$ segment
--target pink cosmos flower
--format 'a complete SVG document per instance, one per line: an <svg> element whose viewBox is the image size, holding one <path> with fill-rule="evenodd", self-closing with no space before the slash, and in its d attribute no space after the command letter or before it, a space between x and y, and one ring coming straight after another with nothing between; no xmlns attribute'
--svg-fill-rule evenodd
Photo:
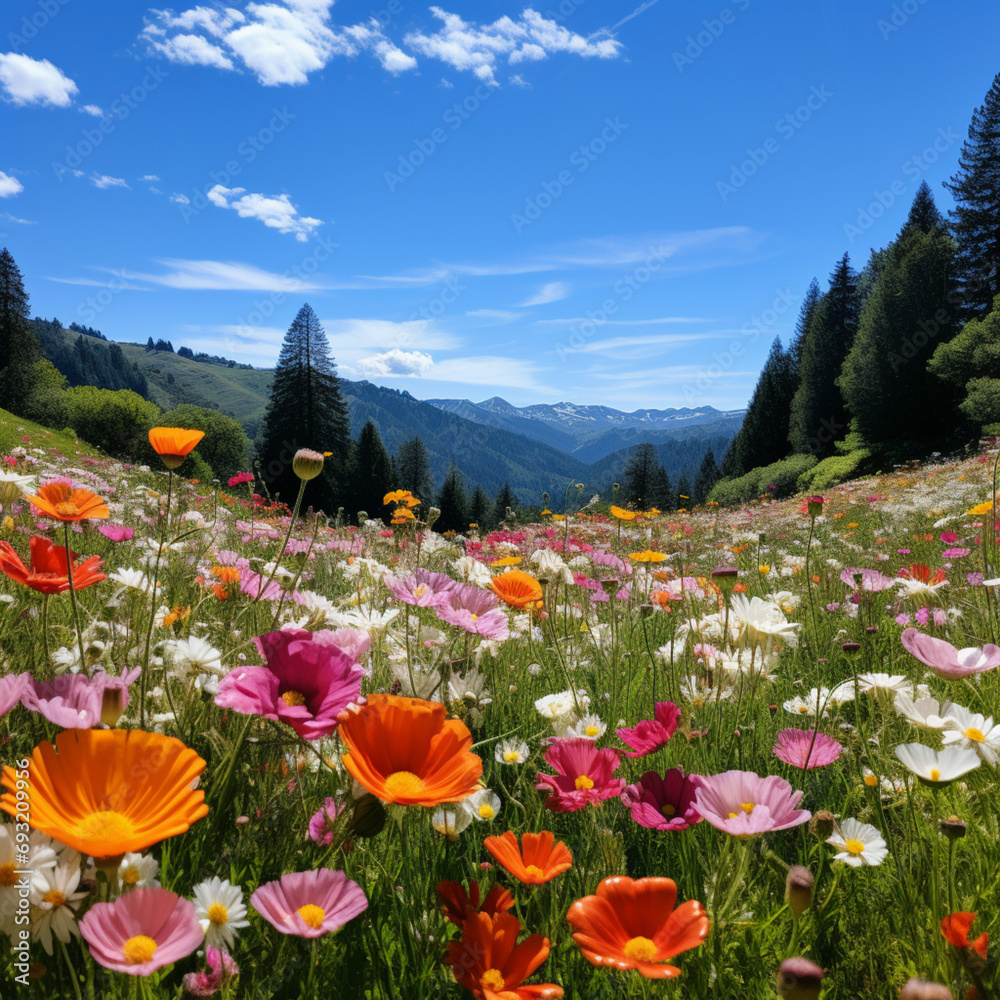
<svg viewBox="0 0 1000 1000"><path fill-rule="evenodd" d="M273 601L279 600L284 596L285 592L280 583L276 580L267 577L249 569L241 568L240 579L240 588L243 593L255 598L260 594L260 599ZM294 592L291 598L295 598Z"/></svg>
<svg viewBox="0 0 1000 1000"><path fill-rule="evenodd" d="M372 641L369 634L364 630L348 627L342 627L335 630L325 630L314 634L314 641L324 642L338 648L354 661L358 661L370 651Z"/></svg>
<svg viewBox="0 0 1000 1000"><path fill-rule="evenodd" d="M367 908L368 900L359 885L348 878L343 871L322 868L317 870L287 874L258 888L251 897L251 904L258 913L281 933L308 938L316 938L330 932L336 931Z"/></svg>
<svg viewBox="0 0 1000 1000"><path fill-rule="evenodd" d="M843 749L840 743L827 735L811 730L803 730L792 727L785 729L778 733L773 749L774 754L782 761L797 768L811 769L831 764L838 759Z"/></svg>
<svg viewBox="0 0 1000 1000"><path fill-rule="evenodd" d="M625 785L624 779L615 779L612 773L621 765L618 751L610 748L598 749L592 740L586 738L554 739L545 753L546 762L558 773L551 775L538 772L536 790L550 792L544 804L554 812L572 812L620 795Z"/></svg>
<svg viewBox="0 0 1000 1000"><path fill-rule="evenodd" d="M128 703L127 687L141 674L141 668L136 668L121 677L113 677L103 672L99 672L90 677L80 674L62 674L47 682L31 680L23 693L21 701L25 708L42 715L49 721L65 729L76 728L93 728L101 719L105 689L122 691L120 706L123 711Z"/></svg>
<svg viewBox="0 0 1000 1000"><path fill-rule="evenodd" d="M10 674L0 677L0 717L2 717L21 701L24 693L32 682L32 676L28 671L16 674Z"/></svg>
<svg viewBox="0 0 1000 1000"><path fill-rule="evenodd" d="M840 575L841 579L845 584L853 589L868 592L879 592L888 588L893 585L895 581L876 570L868 568L857 568L851 567L843 570Z"/></svg>
<svg viewBox="0 0 1000 1000"><path fill-rule="evenodd" d="M497 599L493 594L471 585L457 584L455 588L446 594L444 602L434 606L433 610L439 619L463 629L468 632L491 640L502 641L509 637L509 622L506 611L497 607Z"/></svg>
<svg viewBox="0 0 1000 1000"><path fill-rule="evenodd" d="M627 786L621 794L621 801L630 811L632 819L638 824L646 828L672 832L684 830L702 820L694 806L695 794L701 780L699 775L688 775L680 768L674 768L667 771L662 777L654 771L646 772L637 783Z"/></svg>
<svg viewBox="0 0 1000 1000"><path fill-rule="evenodd" d="M304 740L317 740L332 733L338 726L338 714L359 699L364 671L329 639L329 634L324 632L313 633L299 629L286 629L255 638L254 643L267 662L267 666L240 666L231 671L220 682L215 704L245 714L255 714L289 724Z"/></svg>
<svg viewBox="0 0 1000 1000"><path fill-rule="evenodd" d="M199 997L210 997L221 991L223 984L231 980L239 975L239 968L230 955L224 951L208 946L206 950L207 970L185 974L182 981L184 994Z"/></svg>
<svg viewBox="0 0 1000 1000"><path fill-rule="evenodd" d="M921 662L930 667L943 679L959 679L995 668L1000 665L1000 647L993 644L986 644L982 649L974 647L958 649L946 641L924 634L912 627L904 630L901 636L901 643L908 652Z"/></svg>
<svg viewBox="0 0 1000 1000"><path fill-rule="evenodd" d="M252 473L246 472L241 472L228 479L228 486L233 487L237 486L254 481L254 477Z"/></svg>
<svg viewBox="0 0 1000 1000"><path fill-rule="evenodd" d="M98 526L99 532L113 542L118 543L131 540L134 536L134 530L133 528L112 523L103 523Z"/></svg>
<svg viewBox="0 0 1000 1000"><path fill-rule="evenodd" d="M448 600L448 595L459 585L456 581L444 574L427 570L419 567L413 572L398 576L386 576L384 581L387 588L397 600L410 605L420 607L430 607L437 606Z"/></svg>
<svg viewBox="0 0 1000 1000"><path fill-rule="evenodd" d="M316 843L322 846L329 846L333 841L333 825L339 815L345 808L345 803L338 803L333 797L327 797L322 808L310 818L308 831L311 839Z"/></svg>
<svg viewBox="0 0 1000 1000"><path fill-rule="evenodd" d="M971 551L969 548L961 547L951 547L942 552L942 557L950 559L955 558L963 558L969 555Z"/></svg>
<svg viewBox="0 0 1000 1000"><path fill-rule="evenodd" d="M712 776L703 776L696 793L694 806L698 813L714 827L736 836L746 837L789 828L805 823L812 817L810 811L795 808L802 797L803 791L794 791L788 782L777 776L761 777L753 772L733 770Z"/></svg>
<svg viewBox="0 0 1000 1000"><path fill-rule="evenodd" d="M105 968L133 975L147 975L190 954L203 943L204 934L192 903L163 888L141 888L125 893L112 903L97 903L91 906L78 927L95 960Z"/></svg>
<svg viewBox="0 0 1000 1000"><path fill-rule="evenodd" d="M654 720L640 720L634 729L622 728L616 730L618 737L634 749L625 752L626 756L633 758L642 757L657 751L666 745L678 727L681 715L680 710L674 702L658 702L654 707Z"/></svg>

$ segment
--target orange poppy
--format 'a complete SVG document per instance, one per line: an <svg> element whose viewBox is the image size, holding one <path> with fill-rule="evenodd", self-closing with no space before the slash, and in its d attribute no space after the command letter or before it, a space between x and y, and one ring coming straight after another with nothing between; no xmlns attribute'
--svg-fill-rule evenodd
<svg viewBox="0 0 1000 1000"><path fill-rule="evenodd" d="M942 934L949 943L958 948L966 948L971 947L983 960L987 958L989 935L985 932L971 944L968 939L969 930L976 917L975 913L960 911L948 915L942 919L941 926Z"/></svg>
<svg viewBox="0 0 1000 1000"><path fill-rule="evenodd" d="M578 900L571 905L566 918L574 929L573 937L586 959L594 965L626 970L634 969L647 978L672 978L680 975L680 969L665 962L673 956L700 945L709 932L709 920L700 902L691 899L675 909L677 887L671 878L653 877L634 880L625 876L613 876L602 880L595 894Z"/></svg>
<svg viewBox="0 0 1000 1000"><path fill-rule="evenodd" d="M509 605L518 608L522 608L539 605L543 598L541 584L537 579L524 571L515 569L492 577L489 588L502 600Z"/></svg>
<svg viewBox="0 0 1000 1000"><path fill-rule="evenodd" d="M493 568L503 568L517 566L523 561L523 557L515 555L508 555L492 560L489 565Z"/></svg>
<svg viewBox="0 0 1000 1000"><path fill-rule="evenodd" d="M31 826L97 861L147 849L165 839L183 833L208 813L203 791L191 789L207 762L176 738L137 730L99 730L75 729L62 732L56 738L56 746L44 741L35 748L29 766L27 801L21 801L17 774L12 767L4 767L2 783L8 790L0 799L0 808L14 816L27 812Z"/></svg>
<svg viewBox="0 0 1000 1000"><path fill-rule="evenodd" d="M468 884L468 893L463 883L451 881L442 881L436 888L436 893L442 905L442 912L446 919L455 924L460 926L469 918L480 912L493 916L497 913L506 912L513 907L515 901L510 891L498 885L494 885L480 904L480 889L478 881L470 880Z"/></svg>
<svg viewBox="0 0 1000 1000"><path fill-rule="evenodd" d="M37 494L26 497L30 504L39 510L46 517L65 522L78 522L85 519L106 519L110 517L110 511L105 502L91 491L84 488L72 488L64 482L52 482L39 487Z"/></svg>
<svg viewBox="0 0 1000 1000"><path fill-rule="evenodd" d="M349 773L366 789L381 800L402 805L436 806L440 804L461 801L477 790L483 767L481 758L471 752L472 734L459 719L448 719L444 704L376 692L360 709L341 712L339 733L348 751L341 759Z"/></svg>
<svg viewBox="0 0 1000 1000"><path fill-rule="evenodd" d="M412 495L411 491L407 490L398 489L385 494L383 501L384 505L388 505L393 504L398 505L402 504L408 507L418 506L422 502Z"/></svg>
<svg viewBox="0 0 1000 1000"><path fill-rule="evenodd" d="M217 565L212 567L210 571L212 576L216 577L220 583L227 584L234 584L240 582L240 570L235 566Z"/></svg>
<svg viewBox="0 0 1000 1000"><path fill-rule="evenodd" d="M629 559L635 562L648 563L653 563L665 561L667 556L663 553L648 549L640 552L629 553Z"/></svg>
<svg viewBox="0 0 1000 1000"><path fill-rule="evenodd" d="M161 458L168 469L177 469L189 454L205 436L204 431L167 427L154 427L148 433L149 442L153 449Z"/></svg>
<svg viewBox="0 0 1000 1000"><path fill-rule="evenodd" d="M521 985L547 959L550 948L549 940L537 934L531 935L520 944L516 943L521 927L519 920L511 913L501 913L492 917L484 912L472 916L462 924L462 939L449 942L447 960L458 983L471 991L476 1000L531 1000L535 998L559 998L563 996L563 989L555 984Z"/></svg>
<svg viewBox="0 0 1000 1000"><path fill-rule="evenodd" d="M10 578L45 595L63 593L70 588L66 547L53 545L47 538L33 537L29 541L30 566L26 566L9 543L0 540L0 571ZM73 589L79 591L105 579L105 574L100 572L102 561L99 556L91 556L81 563L77 562L78 554L70 550L73 574Z"/></svg>
<svg viewBox="0 0 1000 1000"><path fill-rule="evenodd" d="M612 516L620 520L627 521L632 521L636 519L640 516L640 513L635 511L629 511L614 505L610 507L610 512Z"/></svg>
<svg viewBox="0 0 1000 1000"><path fill-rule="evenodd" d="M484 848L511 874L523 883L535 885L546 883L572 867L572 854L562 841L555 842L554 834L548 830L537 833L525 832L520 848L516 836L511 830L500 836L489 836L484 841Z"/></svg>

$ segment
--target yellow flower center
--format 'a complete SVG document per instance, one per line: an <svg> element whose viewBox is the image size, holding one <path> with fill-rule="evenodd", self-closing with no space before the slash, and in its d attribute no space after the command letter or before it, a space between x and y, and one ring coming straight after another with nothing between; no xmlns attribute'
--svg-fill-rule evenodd
<svg viewBox="0 0 1000 1000"><path fill-rule="evenodd" d="M671 817L676 814L676 810L674 806L669 803L665 803L661 808L661 813L666 817Z"/></svg>
<svg viewBox="0 0 1000 1000"><path fill-rule="evenodd" d="M517 761L519 754L515 751L509 750L503 753L503 758L506 763L512 763Z"/></svg>
<svg viewBox="0 0 1000 1000"><path fill-rule="evenodd" d="M875 787L877 784L877 777L873 774L867 774L864 779L866 786L871 787Z"/></svg>
<svg viewBox="0 0 1000 1000"><path fill-rule="evenodd" d="M319 906L312 904L306 904L297 910L298 914L306 924L308 926L313 929L318 929L321 925L325 917L325 911Z"/></svg>
<svg viewBox="0 0 1000 1000"><path fill-rule="evenodd" d="M138 869L133 866L129 866L124 872L121 877L122 883L126 885L135 885L140 879L140 875Z"/></svg>
<svg viewBox="0 0 1000 1000"><path fill-rule="evenodd" d="M228 911L227 907L219 903L213 903L208 909L207 914L208 918L213 925L224 925L228 923Z"/></svg>
<svg viewBox="0 0 1000 1000"><path fill-rule="evenodd" d="M532 864L525 867L526 874L532 878L539 879L543 877L543 873L542 869L535 865Z"/></svg>
<svg viewBox="0 0 1000 1000"><path fill-rule="evenodd" d="M749 815L753 812L755 805L753 802L749 802L745 803L741 803L741 808L743 812Z"/></svg>
<svg viewBox="0 0 1000 1000"><path fill-rule="evenodd" d="M577 790L586 789L592 789L594 786L594 781L588 775L580 775L575 780L575 786Z"/></svg>
<svg viewBox="0 0 1000 1000"><path fill-rule="evenodd" d="M68 501L64 501L55 504L55 510L60 517L70 518L77 517L81 511L75 503Z"/></svg>
<svg viewBox="0 0 1000 1000"><path fill-rule="evenodd" d="M809 709L805 706L800 706L798 709L799 714L807 714L808 710Z"/></svg>
<svg viewBox="0 0 1000 1000"><path fill-rule="evenodd" d="M385 782L385 788L387 796L390 800L412 797L420 794L425 789L425 783L422 778L408 771L397 771L388 776Z"/></svg>
<svg viewBox="0 0 1000 1000"><path fill-rule="evenodd" d="M930 780L937 782L941 777L941 772L937 769L932 769L930 772Z"/></svg>
<svg viewBox="0 0 1000 1000"><path fill-rule="evenodd" d="M865 846L861 841L854 839L850 839L845 842L845 849L852 855L857 856L863 853Z"/></svg>
<svg viewBox="0 0 1000 1000"><path fill-rule="evenodd" d="M280 696L287 706L292 707L302 706L306 703L306 699L304 695L298 691L288 690Z"/></svg>
<svg viewBox="0 0 1000 1000"><path fill-rule="evenodd" d="M651 939L642 936L638 936L630 939L625 945L623 950L625 957L634 962L641 962L646 963L656 961L658 950L655 944Z"/></svg>
<svg viewBox="0 0 1000 1000"><path fill-rule="evenodd" d="M480 980L480 984L482 988L497 992L504 989L505 985L505 979L503 974L499 969L491 968L484 973Z"/></svg>
<svg viewBox="0 0 1000 1000"><path fill-rule="evenodd" d="M145 935L137 935L126 940L122 947L122 954L126 962L131 965L138 965L147 963L151 961L158 947L156 941Z"/></svg>
<svg viewBox="0 0 1000 1000"><path fill-rule="evenodd" d="M102 856L110 856L124 849L118 846L133 837L136 830L131 820L120 812L109 810L102 810L87 815L76 827L76 834L79 838L103 842L107 849L101 849Z"/></svg>
<svg viewBox="0 0 1000 1000"><path fill-rule="evenodd" d="M974 727L971 727L963 732L967 739L977 742L984 742L984 734L978 729Z"/></svg>
<svg viewBox="0 0 1000 1000"><path fill-rule="evenodd" d="M0 886L9 887L17 884L17 877L15 874L15 867L12 861L0 866Z"/></svg>
<svg viewBox="0 0 1000 1000"><path fill-rule="evenodd" d="M413 592L413 596L419 599L421 597L430 589L426 584L421 584L414 588Z"/></svg>
<svg viewBox="0 0 1000 1000"><path fill-rule="evenodd" d="M600 731L598 727L592 725L586 727L585 732L588 737L593 738L598 736Z"/></svg>
<svg viewBox="0 0 1000 1000"><path fill-rule="evenodd" d="M43 902L47 903L54 909L64 905L66 898L64 894L58 890L51 890L43 896Z"/></svg>
<svg viewBox="0 0 1000 1000"><path fill-rule="evenodd" d="M478 813L481 819L492 819L495 815L495 811L491 805L486 802L479 807Z"/></svg>

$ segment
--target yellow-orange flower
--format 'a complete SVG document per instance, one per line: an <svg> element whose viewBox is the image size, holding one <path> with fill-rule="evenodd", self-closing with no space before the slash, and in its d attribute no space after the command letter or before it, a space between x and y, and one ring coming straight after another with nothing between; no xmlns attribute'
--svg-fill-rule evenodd
<svg viewBox="0 0 1000 1000"><path fill-rule="evenodd" d="M629 559L635 562L642 563L655 563L665 561L667 556L663 553L652 550L646 550L629 554Z"/></svg>
<svg viewBox="0 0 1000 1000"><path fill-rule="evenodd" d="M563 841L556 841L552 831L543 831L539 833L525 832L520 847L516 835L510 830L500 836L491 836L484 839L484 848L509 872L523 883L536 885L546 883L572 867L572 855Z"/></svg>
<svg viewBox="0 0 1000 1000"><path fill-rule="evenodd" d="M461 801L477 790L482 771L482 760L471 751L472 734L459 719L448 719L445 705L417 699L378 693L369 696L367 703L358 710L348 710L341 714L339 734L348 751L341 759L349 773L366 789L381 800L402 805L436 806L440 804Z"/></svg>
<svg viewBox="0 0 1000 1000"><path fill-rule="evenodd" d="M491 578L490 588L499 598L512 607L522 608L538 606L543 598L541 584L536 578L529 574L520 570L515 569Z"/></svg>
<svg viewBox="0 0 1000 1000"><path fill-rule="evenodd" d="M26 803L17 798L18 780L14 768L4 767L2 783L8 790L0 800L0 808L12 815L27 811L31 826L99 862L127 852L143 851L167 838L186 832L192 824L209 813L202 791L191 788L207 763L178 739L139 730L100 730L72 729L58 734L55 747L46 741L36 747L30 760Z"/></svg>
<svg viewBox="0 0 1000 1000"><path fill-rule="evenodd" d="M411 491L407 490L398 489L385 494L383 501L384 505L394 504L398 505L402 504L408 507L412 507L421 504L420 500L412 495Z"/></svg>
<svg viewBox="0 0 1000 1000"><path fill-rule="evenodd" d="M86 519L106 519L110 517L110 511L104 500L89 490L82 488L73 489L68 484L60 482L52 482L39 487L37 494L25 497L29 503L47 517L64 522L76 522Z"/></svg>
<svg viewBox="0 0 1000 1000"><path fill-rule="evenodd" d="M154 427L148 433L149 442L153 449L161 458L168 469L177 469L189 454L205 436L204 431L169 427Z"/></svg>
<svg viewBox="0 0 1000 1000"><path fill-rule="evenodd" d="M511 555L509 556L500 557L490 562L490 566L494 568L501 568L517 566L523 561L523 557Z"/></svg>
<svg viewBox="0 0 1000 1000"><path fill-rule="evenodd" d="M994 505L993 501L988 501L975 506L967 512L967 515L981 515L989 512L993 510Z"/></svg>
<svg viewBox="0 0 1000 1000"><path fill-rule="evenodd" d="M217 578L222 584L234 584L240 582L240 570L235 566L216 565L210 569L211 575Z"/></svg>
<svg viewBox="0 0 1000 1000"><path fill-rule="evenodd" d="M627 521L632 521L636 519L640 516L639 512L626 510L617 506L612 505L610 508L610 512L612 516L620 520Z"/></svg>

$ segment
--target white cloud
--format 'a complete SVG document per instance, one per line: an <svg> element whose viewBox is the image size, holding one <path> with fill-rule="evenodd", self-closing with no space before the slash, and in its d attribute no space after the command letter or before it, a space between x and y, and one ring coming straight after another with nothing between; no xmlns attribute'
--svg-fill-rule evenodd
<svg viewBox="0 0 1000 1000"><path fill-rule="evenodd" d="M460 342L451 334L438 328L434 320L410 320L398 322L389 320L365 318L344 318L340 319L322 319L321 323L327 332L331 345L336 347L339 356L352 351L358 354L364 354L372 350L383 352L405 348L429 350L452 350L460 346Z"/></svg>
<svg viewBox="0 0 1000 1000"><path fill-rule="evenodd" d="M29 220L20 218L8 213L0 213L0 217L11 223L25 225L33 225L37 224L37 220Z"/></svg>
<svg viewBox="0 0 1000 1000"><path fill-rule="evenodd" d="M220 11L198 6L175 16L170 10L151 10L143 36L152 50L179 64L212 66L225 70L234 70L241 66L254 73L261 84L268 86L305 84L310 74L320 71L335 57L354 57L364 50L372 53L386 71L395 74L415 69L418 61L385 37L376 19L346 27L331 25L330 14L333 0L273 0L267 3L249 3L245 13L229 8Z"/></svg>
<svg viewBox="0 0 1000 1000"><path fill-rule="evenodd" d="M146 182L156 182L160 181L160 176L153 174L147 174L140 177L139 180Z"/></svg>
<svg viewBox="0 0 1000 1000"><path fill-rule="evenodd" d="M247 192L244 188L229 189L218 183L206 193L210 202L221 208L234 209L240 217L256 219L284 234L292 233L299 242L306 242L311 234L322 224L322 220L300 215L287 194L271 196Z"/></svg>
<svg viewBox="0 0 1000 1000"><path fill-rule="evenodd" d="M190 199L185 195L181 193L175 193L170 195L169 202L185 205L190 205Z"/></svg>
<svg viewBox="0 0 1000 1000"><path fill-rule="evenodd" d="M561 300L569 296L571 291L569 284L565 282L550 282L543 285L536 294L530 297L522 305L526 307L542 305Z"/></svg>
<svg viewBox="0 0 1000 1000"><path fill-rule="evenodd" d="M486 83L496 83L495 74L498 60L504 57L509 65L541 60L554 53L568 53L587 58L616 58L623 47L611 37L586 37L572 32L530 8L525 9L517 20L504 16L490 24L477 25L434 5L430 10L444 25L432 34L410 32L403 41L420 54L439 59L459 71L469 71Z"/></svg>
<svg viewBox="0 0 1000 1000"><path fill-rule="evenodd" d="M0 170L0 198L15 196L23 190L23 186L19 180L15 177L11 176Z"/></svg>
<svg viewBox="0 0 1000 1000"><path fill-rule="evenodd" d="M106 189L112 187L118 187L130 189L128 184L124 179L102 174L95 173L91 178L92 183L99 189Z"/></svg>
<svg viewBox="0 0 1000 1000"><path fill-rule="evenodd" d="M76 83L48 60L36 60L22 54L13 52L0 55L0 85L3 89L5 99L18 106L36 104L67 108L72 102L72 96L79 92Z"/></svg>
<svg viewBox="0 0 1000 1000"><path fill-rule="evenodd" d="M519 317L521 314L512 311L484 308L480 309L467 311L465 315L470 317L499 320L504 322L513 320Z"/></svg>
<svg viewBox="0 0 1000 1000"><path fill-rule="evenodd" d="M86 114L96 117L104 117L105 113L100 106L91 104L80 106L79 111Z"/></svg>
<svg viewBox="0 0 1000 1000"><path fill-rule="evenodd" d="M395 348L387 352L361 359L353 366L359 373L370 376L400 376L421 377L431 369L434 363L431 355L420 351L405 351Z"/></svg>
<svg viewBox="0 0 1000 1000"><path fill-rule="evenodd" d="M157 275L140 275L141 279L171 288L201 290L226 290L280 292L290 293L314 290L324 287L320 284L266 271L251 264L231 261L189 260L166 258L158 262L173 270Z"/></svg>

